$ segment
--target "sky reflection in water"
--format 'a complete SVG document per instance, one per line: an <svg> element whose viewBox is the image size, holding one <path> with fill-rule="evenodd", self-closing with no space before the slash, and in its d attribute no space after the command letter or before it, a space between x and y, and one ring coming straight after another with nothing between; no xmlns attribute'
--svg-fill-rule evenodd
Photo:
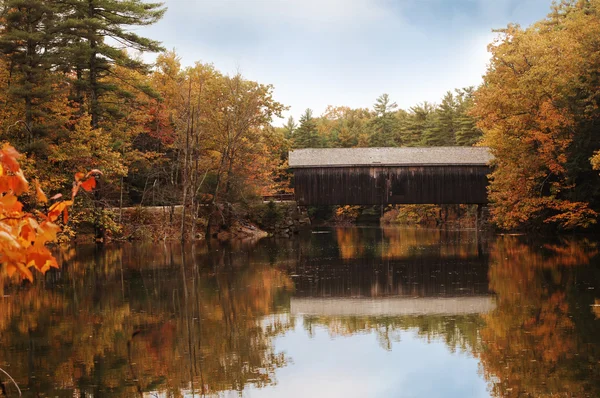
<svg viewBox="0 0 600 398"><path fill-rule="evenodd" d="M146 245L111 246L101 250L91 247L61 250L62 270L38 278L32 287L3 282L0 306L0 366L15 378L26 396L163 396L282 397L439 397L600 396L600 273L596 240L588 238L537 242L517 237L478 236L474 231L449 231L418 229L337 228L322 234L305 234L293 240L263 240L257 243L238 243L222 247ZM8 393L15 393L14 387L0 376Z"/></svg>

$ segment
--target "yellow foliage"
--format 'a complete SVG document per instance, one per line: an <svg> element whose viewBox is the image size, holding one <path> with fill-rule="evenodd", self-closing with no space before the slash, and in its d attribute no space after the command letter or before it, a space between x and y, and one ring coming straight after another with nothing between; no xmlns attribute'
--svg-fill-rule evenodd
<svg viewBox="0 0 600 398"><path fill-rule="evenodd" d="M584 2L561 2L548 18L525 29L510 24L489 47L492 57L483 84L476 94L473 113L479 120L478 126L484 131L483 145L490 147L496 159L491 177L489 196L494 206L492 210L493 219L501 228L512 229L537 220L555 224L566 229L588 226L596 222L596 213L589 208L586 197L578 200L573 176L577 173L575 157L587 152L588 133L582 126L588 119L597 89L592 83L597 72L597 38L600 33L600 3L596 1Z"/></svg>

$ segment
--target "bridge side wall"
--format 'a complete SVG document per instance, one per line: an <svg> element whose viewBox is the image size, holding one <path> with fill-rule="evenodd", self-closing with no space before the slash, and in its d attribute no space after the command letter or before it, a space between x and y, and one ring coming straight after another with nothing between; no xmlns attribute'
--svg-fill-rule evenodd
<svg viewBox="0 0 600 398"><path fill-rule="evenodd" d="M393 166L371 167L362 166L348 167L294 168L295 194L298 205L375 205L398 204L486 204L489 166Z"/></svg>

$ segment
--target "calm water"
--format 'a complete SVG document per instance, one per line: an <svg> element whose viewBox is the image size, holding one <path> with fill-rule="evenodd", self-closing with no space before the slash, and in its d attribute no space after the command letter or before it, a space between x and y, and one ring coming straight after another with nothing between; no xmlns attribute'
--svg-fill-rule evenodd
<svg viewBox="0 0 600 398"><path fill-rule="evenodd" d="M523 237L477 236L475 232L414 229L342 228L304 234L292 240L271 240L225 246L133 245L111 246L101 250L91 247L60 251L62 270L38 277L34 286L0 285L0 367L12 375L26 396L95 397L115 396L300 397L600 397L600 248L594 239L575 238L536 242ZM7 394L18 396L15 386L0 372Z"/></svg>

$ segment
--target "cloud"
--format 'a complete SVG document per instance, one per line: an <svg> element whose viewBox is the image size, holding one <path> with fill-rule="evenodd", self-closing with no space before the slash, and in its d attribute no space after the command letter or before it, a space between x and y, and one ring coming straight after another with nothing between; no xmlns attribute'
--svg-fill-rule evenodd
<svg viewBox="0 0 600 398"><path fill-rule="evenodd" d="M346 105L356 107L370 107L378 95L387 92L402 107L408 107L422 101L438 101L445 91L480 83L489 58L486 47L493 37L491 30L514 22L526 25L545 16L549 10L551 0L166 0L168 11L164 19L155 25L137 31L142 34L162 41L167 49L175 48L182 58L184 65L190 65L197 61L214 63L217 68L226 73L240 71L249 79L274 84L276 98L293 109L289 112L296 117L307 107L312 107L318 115L328 105Z"/></svg>
<svg viewBox="0 0 600 398"><path fill-rule="evenodd" d="M197 1L191 4L185 0L172 0L167 3L172 4L184 2L198 12L198 16L204 15L219 19L242 19L251 20L261 26L267 26L291 23L300 26L306 26L306 24L328 30L334 25L337 29L341 26L352 26L354 22L374 22L386 18L387 14L384 3L378 0L244 0Z"/></svg>

